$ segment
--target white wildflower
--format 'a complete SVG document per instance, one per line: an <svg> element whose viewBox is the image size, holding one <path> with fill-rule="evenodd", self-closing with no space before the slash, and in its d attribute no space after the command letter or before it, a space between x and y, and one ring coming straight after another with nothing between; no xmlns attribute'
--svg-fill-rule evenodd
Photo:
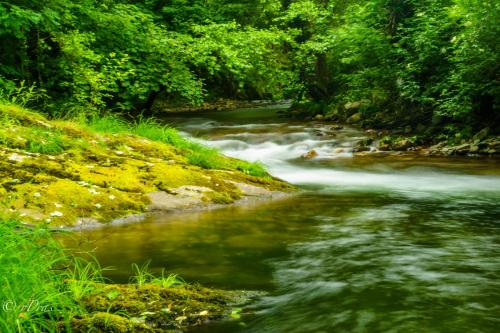
<svg viewBox="0 0 500 333"><path fill-rule="evenodd" d="M37 197L41 197L41 194L38 192L36 192L32 194L34 195L32 196Z"/></svg>

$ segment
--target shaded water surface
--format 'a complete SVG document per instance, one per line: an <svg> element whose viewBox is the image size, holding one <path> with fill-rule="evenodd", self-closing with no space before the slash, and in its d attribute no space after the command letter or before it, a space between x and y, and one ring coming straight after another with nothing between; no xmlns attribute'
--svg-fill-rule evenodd
<svg viewBox="0 0 500 333"><path fill-rule="evenodd" d="M189 280L220 288L265 290L269 293L244 309L242 318L195 329L191 332L498 332L500 324L500 164L496 160L417 157L374 154L353 157L352 148L365 137L362 132L352 128L334 129L325 124L283 122L273 110L243 110L235 112L176 117L167 120L186 133L233 156L262 162L277 176L296 184L301 188L300 194L285 199L252 206L229 207L212 211L178 214L152 218L141 223L91 230L77 236L92 241L84 246L94 248L102 265L116 267L106 275L117 282L126 281L131 273L131 264L152 260L151 267L157 272L164 268ZM299 157L313 148L320 156L311 160L304 160Z"/></svg>

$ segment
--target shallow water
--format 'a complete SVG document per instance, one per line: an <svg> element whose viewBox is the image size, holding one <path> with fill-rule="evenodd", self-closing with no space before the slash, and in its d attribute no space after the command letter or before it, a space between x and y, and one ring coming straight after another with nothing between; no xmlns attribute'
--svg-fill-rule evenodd
<svg viewBox="0 0 500 333"><path fill-rule="evenodd" d="M131 273L131 264L151 259L151 267L157 272L164 268L189 280L220 288L264 290L270 292L244 309L242 318L193 329L192 332L497 332L500 325L500 164L498 160L484 159L437 158L380 154L352 155L352 148L358 140L364 140L364 133L352 128L334 129L321 123L287 122L279 117L275 110L242 110L233 112L186 115L165 119L184 132L233 156L263 162L274 175L298 185L301 189L300 195L259 205L232 207L211 211L179 214L150 218L142 223L110 227L81 233L84 248L93 248L102 265L116 267L106 275L116 282L126 281ZM313 148L319 155L316 159L304 160L299 157Z"/></svg>

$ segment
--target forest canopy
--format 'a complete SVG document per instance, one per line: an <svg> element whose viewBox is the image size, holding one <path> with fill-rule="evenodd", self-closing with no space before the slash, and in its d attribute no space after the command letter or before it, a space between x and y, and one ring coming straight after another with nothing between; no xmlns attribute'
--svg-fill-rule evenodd
<svg viewBox="0 0 500 333"><path fill-rule="evenodd" d="M321 114L340 119L346 119L354 108L375 126L418 124L423 127L434 126L442 132L469 136L482 127L499 128L499 38L500 2L472 0L302 0L298 1L284 0L227 1L223 0L72 0L15 0L0 2L0 99L41 109L52 115L85 114L111 110L115 112L137 112L150 109L155 99L160 98L174 102L195 104L220 98L249 99L275 99L290 98L313 114Z"/></svg>

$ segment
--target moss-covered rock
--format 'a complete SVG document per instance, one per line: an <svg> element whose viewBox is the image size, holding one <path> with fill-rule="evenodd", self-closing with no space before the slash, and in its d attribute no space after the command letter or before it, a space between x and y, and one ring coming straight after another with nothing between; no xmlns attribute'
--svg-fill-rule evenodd
<svg viewBox="0 0 500 333"><path fill-rule="evenodd" d="M233 182L251 184L270 191L291 191L289 185L267 174L257 177L245 174L245 162L215 154L222 168L209 170L189 163L187 158L188 150L128 133L110 134L95 132L77 123L68 121L50 121L38 114L15 106L0 105L0 117L5 125L0 130L0 203L3 213L20 216L25 221L36 224L46 223L52 226L71 226L83 221L95 221L106 222L125 216L144 212L152 208L150 193L164 192L177 199L179 206L167 205L169 209L186 207L183 201L186 197L179 190L186 186L197 186L209 189L199 195L193 205L202 206L231 203L246 195Z"/></svg>
<svg viewBox="0 0 500 333"><path fill-rule="evenodd" d="M73 332L115 332L119 333L134 332L163 332L173 330L181 330L189 326L201 325L210 321L220 319L230 314L234 306L240 305L255 295L250 292L216 290L194 285L183 285L165 288L157 284L149 283L144 285L132 284L97 284L94 289L97 290L82 300L83 306L88 314L73 318L70 323Z"/></svg>

